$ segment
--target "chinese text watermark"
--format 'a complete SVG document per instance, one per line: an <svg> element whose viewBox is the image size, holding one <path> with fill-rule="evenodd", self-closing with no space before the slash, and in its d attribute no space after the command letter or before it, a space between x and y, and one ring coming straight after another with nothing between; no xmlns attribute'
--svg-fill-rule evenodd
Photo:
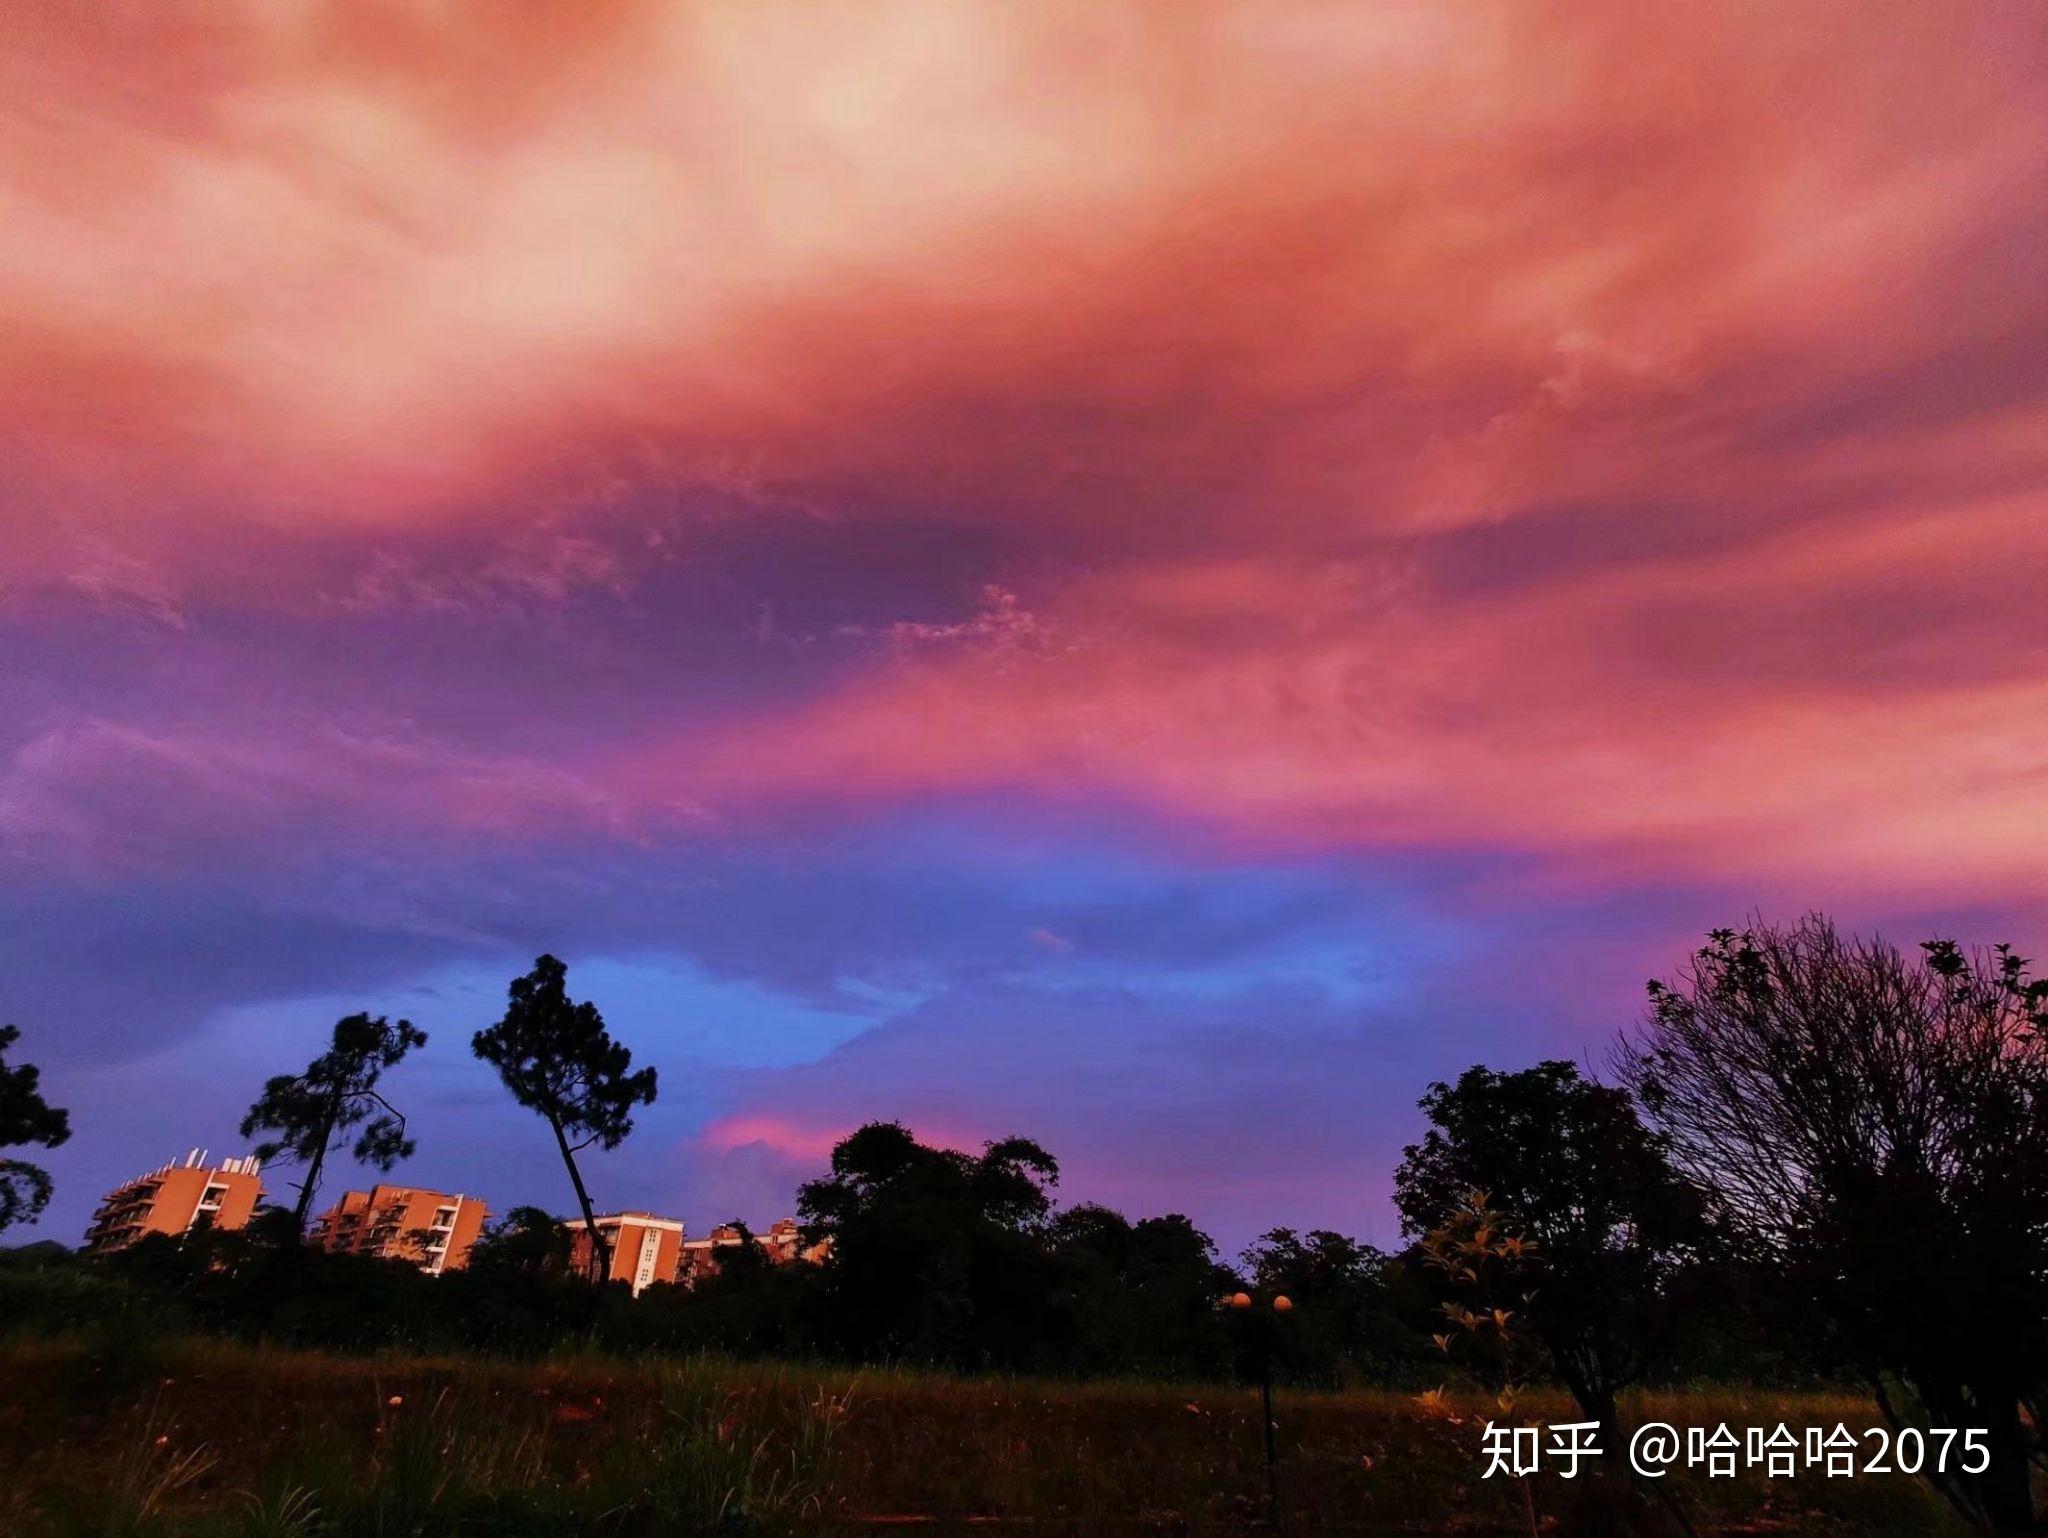
<svg viewBox="0 0 2048 1538"><path fill-rule="evenodd" d="M1771 1479L1789 1479L1804 1474L1826 1478L1890 1474L1983 1473L1990 1463L1986 1430L1949 1427L1853 1430L1846 1425L1793 1427L1785 1423L1737 1428L1727 1425L1678 1427L1654 1420L1635 1428L1625 1449L1630 1467L1637 1475L1659 1479L1678 1466L1714 1478L1733 1478L1741 1471L1759 1471ZM1568 1480L1577 1477L1588 1460L1604 1456L1599 1421L1581 1421L1521 1426L1485 1425L1481 1451L1486 1459L1482 1478L1551 1473Z"/></svg>

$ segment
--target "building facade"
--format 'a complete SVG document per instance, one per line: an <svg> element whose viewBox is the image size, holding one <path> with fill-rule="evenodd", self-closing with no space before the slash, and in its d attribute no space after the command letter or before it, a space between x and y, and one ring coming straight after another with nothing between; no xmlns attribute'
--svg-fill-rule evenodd
<svg viewBox="0 0 2048 1538"><path fill-rule="evenodd" d="M722 1224L704 1238L689 1239L683 1222L646 1213L630 1212L597 1216L596 1224L610 1251L607 1281L629 1283L635 1297L656 1283L689 1286L719 1270L720 1257L742 1241L737 1227ZM774 1264L821 1261L829 1252L829 1243L806 1246L794 1219L782 1219L753 1241ZM577 1217L558 1220L570 1235L572 1268L579 1274L588 1274L591 1264L591 1243L583 1223Z"/></svg>
<svg viewBox="0 0 2048 1538"><path fill-rule="evenodd" d="M786 1218L775 1222L765 1233L753 1235L753 1241L774 1264L819 1263L830 1255L829 1239L810 1246L804 1243L800 1228L794 1219ZM742 1242L739 1228L722 1224L704 1238L684 1241L680 1281L688 1286L718 1272L722 1257Z"/></svg>
<svg viewBox="0 0 2048 1538"><path fill-rule="evenodd" d="M331 1252L363 1254L412 1262L431 1275L464 1268L487 1215L486 1205L476 1198L430 1190L380 1184L367 1191L346 1191L338 1203L316 1219L308 1243Z"/></svg>
<svg viewBox="0 0 2048 1538"><path fill-rule="evenodd" d="M634 1297L655 1283L677 1283L685 1232L683 1222L638 1212L599 1215L595 1222L609 1249L609 1267L606 1280L629 1282ZM590 1235L580 1219L563 1219L571 1234L571 1265L578 1274L589 1274L592 1263Z"/></svg>
<svg viewBox="0 0 2048 1538"><path fill-rule="evenodd" d="M107 1193L93 1217L84 1242L87 1252L106 1253L126 1248L149 1234L183 1235L197 1228L240 1229L248 1223L262 1194L259 1162L255 1157L231 1158L212 1165L205 1150L193 1149L182 1163L168 1163Z"/></svg>

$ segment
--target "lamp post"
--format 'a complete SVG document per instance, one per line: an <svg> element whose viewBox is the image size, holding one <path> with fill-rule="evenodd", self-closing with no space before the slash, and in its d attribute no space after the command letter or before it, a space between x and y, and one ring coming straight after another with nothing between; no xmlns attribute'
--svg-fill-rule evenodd
<svg viewBox="0 0 2048 1538"><path fill-rule="evenodd" d="M1279 1319L1291 1312L1293 1305L1288 1296L1276 1294L1269 1301L1269 1312L1262 1311L1255 1328L1260 1378L1264 1450L1266 1467L1269 1527L1277 1534L1281 1527L1275 1420L1272 1409L1272 1356L1273 1332ZM1254 1308L1254 1298L1241 1290L1227 1299L1228 1306L1237 1314L1249 1316Z"/></svg>

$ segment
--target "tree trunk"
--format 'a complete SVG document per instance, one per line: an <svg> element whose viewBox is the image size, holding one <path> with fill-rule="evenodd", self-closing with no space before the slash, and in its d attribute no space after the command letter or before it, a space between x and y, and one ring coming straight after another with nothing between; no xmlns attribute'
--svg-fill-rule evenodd
<svg viewBox="0 0 2048 1538"><path fill-rule="evenodd" d="M300 1185L300 1193L295 1209L295 1234L298 1242L303 1244L310 1210L315 1194L326 1151L340 1113L340 1105L338 1101L331 1104L322 1126L320 1139Z"/></svg>
<svg viewBox="0 0 2048 1538"><path fill-rule="evenodd" d="M1988 1395L1974 1414L1986 1431L1990 1462L1982 1475L1971 1476L1992 1534L2000 1538L2014 1538L2042 1533L2044 1525L2037 1518L2032 1497L2026 1433L2018 1412L2016 1394L2008 1398L2001 1395L1995 1399Z"/></svg>
<svg viewBox="0 0 2048 1538"><path fill-rule="evenodd" d="M593 1279L601 1285L609 1279L609 1248L596 1223L593 1206L583 1182L571 1148L559 1123L550 1118L550 1123L572 1182L592 1247Z"/></svg>
<svg viewBox="0 0 2048 1538"><path fill-rule="evenodd" d="M1601 1437L1612 1437L1619 1431L1616 1389L1595 1371L1582 1366L1566 1353L1553 1347L1553 1358L1559 1376L1585 1418L1598 1423Z"/></svg>

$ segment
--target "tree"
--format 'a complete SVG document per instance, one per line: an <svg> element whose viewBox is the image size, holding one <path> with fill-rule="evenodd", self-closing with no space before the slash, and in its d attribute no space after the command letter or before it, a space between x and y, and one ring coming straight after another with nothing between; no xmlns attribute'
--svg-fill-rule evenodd
<svg viewBox="0 0 2048 1538"><path fill-rule="evenodd" d="M487 1226L472 1249L466 1270L485 1273L501 1271L519 1275L544 1277L568 1275L573 1245L571 1231L545 1210L529 1205L518 1205Z"/></svg>
<svg viewBox="0 0 2048 1538"><path fill-rule="evenodd" d="M360 1013L336 1021L328 1050L313 1060L301 1074L271 1077L239 1126L243 1137L272 1133L255 1146L257 1155L265 1161L283 1157L304 1167L293 1217L295 1233L302 1238L325 1161L338 1138L357 1128L351 1154L356 1161L386 1172L416 1149L406 1134L404 1116L393 1108L377 1088L382 1075L428 1038L410 1022Z"/></svg>
<svg viewBox="0 0 2048 1538"><path fill-rule="evenodd" d="M1050 1251L1056 1325L1054 1360L1061 1366L1090 1371L1119 1371L1178 1377L1213 1376L1227 1366L1227 1337L1219 1326L1217 1300L1238 1288L1237 1276L1218 1262L1213 1242L1185 1216L1175 1213L1133 1222L1110 1208L1084 1203L1056 1214L1044 1232Z"/></svg>
<svg viewBox="0 0 2048 1538"><path fill-rule="evenodd" d="M27 1063L10 1069L5 1062L5 1051L20 1037L18 1026L0 1026L0 1148L34 1144L53 1149L69 1139L68 1112L48 1105L39 1089L39 1069ZM46 1171L28 1161L0 1157L0 1231L17 1222L33 1222L47 1204L53 1187Z"/></svg>
<svg viewBox="0 0 2048 1538"><path fill-rule="evenodd" d="M609 1275L609 1252L575 1156L592 1145L614 1150L633 1130L632 1110L656 1100L657 1076L653 1067L632 1071L630 1049L612 1038L596 1006L567 997L565 964L551 955L541 955L530 973L511 981L507 1011L497 1026L475 1033L472 1044L475 1056L493 1066L518 1103L540 1114L550 1127L572 1183L591 1245L593 1275L600 1281Z"/></svg>
<svg viewBox="0 0 2048 1538"><path fill-rule="evenodd" d="M1491 1394L1502 1425L1511 1429L1522 1422L1516 1409L1521 1390L1550 1353L1530 1324L1534 1291L1536 1247L1478 1190L1463 1193L1415 1246L1423 1267L1441 1278L1446 1295L1440 1306L1442 1329L1433 1334L1434 1344ZM1530 1475L1517 1473L1531 1538L1541 1531ZM1608 1520L1584 1525L1595 1531L1630 1531ZM1441 1387L1423 1396L1425 1406L1441 1407Z"/></svg>
<svg viewBox="0 0 2048 1538"><path fill-rule="evenodd" d="M1957 1457L1929 1478L1978 1530L2002 1535L2038 1532L2048 1514L2033 1509L2028 1468L2048 1461L2048 987L2009 946L1968 954L1950 940L1929 941L1912 960L1881 940L1843 936L1821 915L1788 926L1715 931L1675 979L1649 984L1650 1010L1617 1054L1624 1076L1669 1135L1678 1166L1719 1200L1743 1246L1766 1260L1865 1378L1889 1421L1986 1430L1990 1459L1981 1473Z"/></svg>
<svg viewBox="0 0 2048 1538"><path fill-rule="evenodd" d="M1404 1315L1416 1309L1415 1284L1400 1263L1371 1246L1334 1231L1279 1228L1267 1232L1242 1254L1242 1262L1254 1292L1263 1297L1286 1295L1297 1305L1288 1329L1278 1336L1278 1360L1284 1369L1297 1376L1333 1385L1348 1374L1378 1382L1420 1373L1425 1362L1414 1331Z"/></svg>
<svg viewBox="0 0 2048 1538"><path fill-rule="evenodd" d="M1644 1127L1628 1092L1584 1079L1569 1061L1548 1061L1519 1072L1502 1073L1475 1065L1453 1084L1435 1083L1420 1103L1433 1125L1421 1143L1408 1147L1396 1175L1395 1201L1409 1236L1433 1236L1477 1194L1506 1217L1533 1252L1520 1266L1532 1280L1525 1323L1549 1353L1554 1369L1588 1417L1613 1425L1618 1391L1638 1377L1652 1358L1670 1322L1669 1289L1681 1261L1707 1237L1705 1203L1671 1165L1667 1138Z"/></svg>
<svg viewBox="0 0 2048 1538"><path fill-rule="evenodd" d="M1485 1193L1474 1190L1458 1198L1439 1224L1419 1239L1416 1250L1424 1267L1442 1277L1446 1296L1438 1308L1444 1328L1432 1337L1437 1348L1465 1368L1495 1399L1496 1409L1511 1417L1520 1391L1551 1354L1530 1325L1530 1306L1535 1292L1537 1246L1516 1229L1508 1215L1491 1206Z"/></svg>
<svg viewBox="0 0 2048 1538"><path fill-rule="evenodd" d="M687 1326L700 1350L706 1346L747 1358L796 1352L804 1346L804 1317L815 1279L811 1265L780 1265L744 1220L735 1218L713 1230L714 1238L735 1241L716 1245L711 1269L683 1288L648 1289L656 1308L666 1303Z"/></svg>
<svg viewBox="0 0 2048 1538"><path fill-rule="evenodd" d="M874 1123L856 1130L833 1149L830 1174L800 1187L797 1206L810 1239L829 1238L834 1246L825 1270L830 1324L841 1348L856 1356L916 1359L967 1367L1016 1366L1042 1350L1050 1328L1051 1295L1043 1239L1058 1167L1050 1153L1021 1137L989 1143L980 1156L923 1145L898 1123Z"/></svg>
<svg viewBox="0 0 2048 1538"><path fill-rule="evenodd" d="M735 1217L714 1232L720 1236L729 1235L733 1243L714 1248L712 1252L712 1276L742 1287L752 1286L775 1269L775 1262L744 1219Z"/></svg>

